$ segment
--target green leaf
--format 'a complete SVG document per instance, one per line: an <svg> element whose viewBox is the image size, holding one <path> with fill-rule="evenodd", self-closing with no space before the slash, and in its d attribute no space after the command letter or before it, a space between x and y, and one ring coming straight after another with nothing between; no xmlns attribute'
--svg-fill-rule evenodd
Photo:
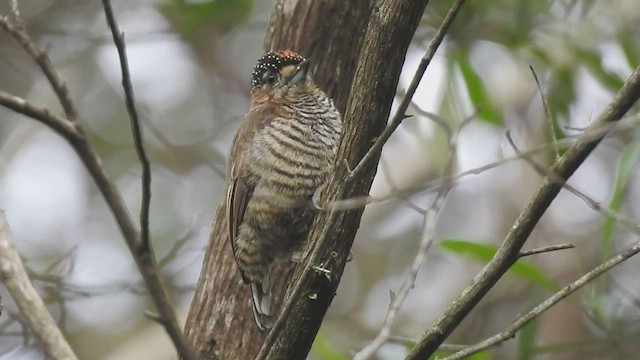
<svg viewBox="0 0 640 360"><path fill-rule="evenodd" d="M221 36L247 20L253 8L253 0L214 0L194 2L187 2L180 0L170 0L160 5L160 10L184 38L191 41L195 39L202 32L212 28L216 29Z"/></svg>
<svg viewBox="0 0 640 360"><path fill-rule="evenodd" d="M629 67L634 68L640 65L640 44L636 35L631 32L627 31L621 31L618 37L618 42L622 50Z"/></svg>
<svg viewBox="0 0 640 360"><path fill-rule="evenodd" d="M503 125L503 119L501 114L490 99L489 99L487 91L481 78L472 67L469 61L469 56L468 52L464 51L455 56L454 57L454 62L460 71L462 77L466 87L469 98L472 104L478 108L477 116L484 121L494 125Z"/></svg>
<svg viewBox="0 0 640 360"><path fill-rule="evenodd" d="M328 341L324 332L321 329L317 334L312 346L311 351L315 358L322 360L344 360L348 359L348 357L337 351L332 347Z"/></svg>
<svg viewBox="0 0 640 360"><path fill-rule="evenodd" d="M608 205L608 209L615 213L619 212L625 199L625 190L629 180L632 171L638 163L640 155L640 141L635 141L626 146L616 165L616 171L613 189L613 193ZM606 260L609 256L610 252L613 233L615 228L616 220L609 217L605 217L603 222L599 253L602 260Z"/></svg>
<svg viewBox="0 0 640 360"><path fill-rule="evenodd" d="M446 239L439 244L444 249L454 253L468 255L481 262L486 263L494 256L497 251L498 247L494 245L485 244L462 240L454 239ZM555 281L545 275L542 269L531 263L523 260L519 260L511 266L507 273L528 280L537 285L545 289L552 290L556 290L560 287Z"/></svg>
<svg viewBox="0 0 640 360"><path fill-rule="evenodd" d="M536 343L538 323L537 317L518 332L518 360L527 360L535 358ZM539 291L535 291L533 295L529 300L529 308L532 308L538 304L542 299Z"/></svg>
<svg viewBox="0 0 640 360"><path fill-rule="evenodd" d="M617 92L624 84L624 80L620 76L613 72L605 70L602 64L602 57L600 53L594 50L590 50L574 47L577 57L581 62L599 82L613 92Z"/></svg>
<svg viewBox="0 0 640 360"><path fill-rule="evenodd" d="M491 358L488 351L481 351L477 353L470 356L466 357L467 360L490 360Z"/></svg>
<svg viewBox="0 0 640 360"><path fill-rule="evenodd" d="M464 358L467 360L488 360L492 358L490 355L490 350L484 350ZM444 357L449 356L455 353L455 351L438 349L439 350L435 351L431 357L429 357L429 360L433 360L440 359Z"/></svg>
<svg viewBox="0 0 640 360"><path fill-rule="evenodd" d="M549 79L549 89L547 92L547 97L549 104L549 109L556 125L556 139L562 139L566 134L560 121L560 120L567 117L571 106L575 99L575 89L574 84L575 78L575 69L570 67L557 67L552 69Z"/></svg>

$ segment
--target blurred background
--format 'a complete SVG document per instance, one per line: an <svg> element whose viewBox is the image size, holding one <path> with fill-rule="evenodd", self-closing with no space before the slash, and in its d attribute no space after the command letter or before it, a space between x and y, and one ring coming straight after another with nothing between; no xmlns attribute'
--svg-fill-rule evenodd
<svg viewBox="0 0 640 360"><path fill-rule="evenodd" d="M491 256L542 180L525 160L518 160L504 133L509 130L520 150L538 148L535 160L548 166L555 158L551 139L569 144L597 116L640 60L640 8L635 0L501 0L489 2L468 1L428 70L405 120L385 147L371 195L387 199L368 206L336 298L314 345L310 359L347 359L377 336L393 293L397 291L414 257L423 232L424 210L430 208L449 154L446 135L424 112L435 113L456 130L466 118L474 117L459 133L454 171L455 175L494 163L495 167L457 178L435 225L435 242L392 331L394 338L377 353L379 359L402 359L413 342L436 320ZM125 33L133 84L153 172L151 221L152 241L182 318L186 315L197 279L213 213L223 193L226 152L248 105L250 73L261 53L264 33L274 1L230 0L152 0L132 2L113 1L121 29ZM173 359L171 343L160 327L142 315L151 306L135 266L109 210L76 155L60 137L39 123L0 107L0 204L13 230L16 245L49 308L81 359ZM49 55L69 88L90 137L136 218L140 200L140 169L134 152L121 86L118 58L99 1L46 0L19 2L29 33ZM545 214L525 249L570 242L577 248L528 257L505 276L447 342L469 345L505 329L512 321L564 285L638 239L628 229L588 207L582 200L564 190ZM474 359L632 359L640 350L640 282L636 275L640 260L634 257L528 325L515 339L478 355ZM639 214L640 172L637 165L640 149L635 127L608 136L569 182L605 207L636 220ZM34 63L7 33L0 31L0 89L60 113L60 107L48 83ZM20 315L4 287L0 287L5 307L0 323L0 359L42 359L37 345L21 325ZM429 42L450 5L450 1L431 1L407 56L398 91L399 99L408 85ZM552 120L548 120L530 65L535 69L548 100ZM0 14L9 14L8 2L1 3Z"/></svg>

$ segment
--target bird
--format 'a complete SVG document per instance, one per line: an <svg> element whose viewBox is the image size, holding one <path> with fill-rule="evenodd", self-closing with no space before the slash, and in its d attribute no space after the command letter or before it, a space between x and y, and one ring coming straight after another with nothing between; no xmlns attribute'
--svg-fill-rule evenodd
<svg viewBox="0 0 640 360"><path fill-rule="evenodd" d="M254 316L260 330L270 329L273 325L272 297L270 286L269 270L276 260L301 261L301 251L318 209L313 205L317 195L330 179L331 169L335 159L342 129L342 118L333 101L314 82L310 69L311 61L291 50L269 51L259 59L252 72L250 106L234 138L229 155L227 172L226 221L234 258L244 283L250 285Z"/></svg>

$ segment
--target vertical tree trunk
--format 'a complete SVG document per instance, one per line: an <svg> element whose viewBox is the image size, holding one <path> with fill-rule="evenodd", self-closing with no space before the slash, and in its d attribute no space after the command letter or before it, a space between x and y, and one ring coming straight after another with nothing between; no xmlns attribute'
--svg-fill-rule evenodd
<svg viewBox="0 0 640 360"><path fill-rule="evenodd" d="M338 108L344 113L361 48L372 8L371 0L279 0L274 9L265 40L265 50L291 49L310 59L315 80L335 101ZM224 203L217 208L209 243L205 255L202 269L185 327L187 339L201 359L254 359L263 344L266 335L259 331L254 320L250 302L251 295L248 286L243 284L232 255L230 244L225 235ZM289 264L273 270L278 276L272 276L276 281L273 288L276 313L292 271Z"/></svg>
<svg viewBox="0 0 640 360"><path fill-rule="evenodd" d="M321 195L320 204L326 204L327 211L319 211L308 238L312 250L302 266L298 266L294 278L296 283L289 290L283 315L275 324L257 359L304 359L310 350L313 341L336 291L364 209L364 203L345 211L332 209L330 205L333 199L354 199L368 194L377 168L380 152L371 150L372 145L385 129L408 47L429 0L382 0L377 2L372 10L363 45L358 58L358 63L348 103L344 113L343 132L334 167L334 175ZM370 160L360 165L365 156Z"/></svg>

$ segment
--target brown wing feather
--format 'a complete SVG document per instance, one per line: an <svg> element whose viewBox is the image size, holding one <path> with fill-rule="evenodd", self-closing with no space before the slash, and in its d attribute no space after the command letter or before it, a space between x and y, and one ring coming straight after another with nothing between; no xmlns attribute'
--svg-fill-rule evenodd
<svg viewBox="0 0 640 360"><path fill-rule="evenodd" d="M252 188L248 187L242 179L238 178L231 182L228 188L227 193L226 213L229 239L232 246L234 256L235 258L236 251L235 240L238 235L238 231L239 227L242 222L249 198L253 192ZM244 282L249 283L242 272L241 273Z"/></svg>
<svg viewBox="0 0 640 360"><path fill-rule="evenodd" d="M266 126L275 116L273 106L259 105L250 107L254 110L246 115L234 139L229 157L228 174L228 184L226 200L226 216L228 231L228 236L232 246L234 257L236 252L235 240L238 235L239 227L242 223L248 202L253 193L254 187L248 184L242 171L247 171L243 165L244 156L246 148L250 143L255 133ZM242 273L241 274L245 283L249 283Z"/></svg>

